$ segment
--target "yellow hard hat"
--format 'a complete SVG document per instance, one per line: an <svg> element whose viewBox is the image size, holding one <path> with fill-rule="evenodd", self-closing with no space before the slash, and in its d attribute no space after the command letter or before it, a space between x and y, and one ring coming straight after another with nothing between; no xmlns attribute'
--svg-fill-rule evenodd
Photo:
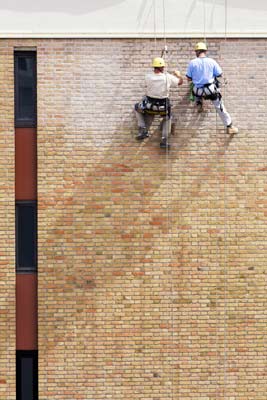
<svg viewBox="0 0 267 400"><path fill-rule="evenodd" d="M165 62L163 58L159 57L155 58L154 58L152 62L152 67L163 67L165 66Z"/></svg>
<svg viewBox="0 0 267 400"><path fill-rule="evenodd" d="M195 51L197 51L202 50L207 51L207 47L206 43L202 42L198 42L195 47Z"/></svg>

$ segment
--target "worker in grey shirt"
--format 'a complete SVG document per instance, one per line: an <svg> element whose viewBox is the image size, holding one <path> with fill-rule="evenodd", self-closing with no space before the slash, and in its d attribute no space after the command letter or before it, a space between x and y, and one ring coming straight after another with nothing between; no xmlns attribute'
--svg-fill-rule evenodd
<svg viewBox="0 0 267 400"><path fill-rule="evenodd" d="M140 141L149 136L149 129L154 119L155 115L159 115L163 117L162 126L162 136L160 144L160 147L165 148L169 147L168 139L171 126L171 105L169 99L169 92L171 87L177 87L183 83L182 77L179 71L175 71L171 74L167 72L164 72L165 62L163 58L157 57L159 58L154 58L152 62L153 72L149 74L145 77L146 90L146 94L141 102L135 104L135 112L139 129L139 133L136 139Z"/></svg>
<svg viewBox="0 0 267 400"><path fill-rule="evenodd" d="M239 129L232 124L232 120L223 103L222 96L220 92L218 78L222 76L222 69L216 61L206 56L207 50L206 43L200 42L195 45L196 58L191 61L188 66L186 76L188 80L193 82L193 93L195 97L196 104L199 112L202 112L203 108L203 98L206 99L211 100L229 134L237 134Z"/></svg>

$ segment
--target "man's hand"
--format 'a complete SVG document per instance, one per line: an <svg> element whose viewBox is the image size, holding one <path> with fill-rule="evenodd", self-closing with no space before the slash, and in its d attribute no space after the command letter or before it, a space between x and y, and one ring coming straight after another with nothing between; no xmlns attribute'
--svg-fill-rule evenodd
<svg viewBox="0 0 267 400"><path fill-rule="evenodd" d="M174 72L173 70L173 75L175 75L179 80L178 86L182 85L183 84L183 80L182 75L180 72L181 71L176 70Z"/></svg>
<svg viewBox="0 0 267 400"><path fill-rule="evenodd" d="M172 72L174 73L173 74L178 78L182 78L182 76L180 72L181 71L176 70Z"/></svg>

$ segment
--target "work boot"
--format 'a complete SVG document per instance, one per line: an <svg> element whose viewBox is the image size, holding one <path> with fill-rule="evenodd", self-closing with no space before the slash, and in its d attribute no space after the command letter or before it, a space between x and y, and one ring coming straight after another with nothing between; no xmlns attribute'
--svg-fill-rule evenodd
<svg viewBox="0 0 267 400"><path fill-rule="evenodd" d="M137 137L136 135L136 140L140 140L139 141L143 140L148 137L149 137L149 134L146 128L142 127L139 127L139 132Z"/></svg>
<svg viewBox="0 0 267 400"><path fill-rule="evenodd" d="M162 138L161 142L160 143L160 148L170 149L168 148L170 148L170 144L168 143L167 142L167 138Z"/></svg>
<svg viewBox="0 0 267 400"><path fill-rule="evenodd" d="M197 101L199 102L196 102L197 111L198 113L202 113L203 111L203 102L201 101Z"/></svg>
<svg viewBox="0 0 267 400"><path fill-rule="evenodd" d="M238 132L238 128L231 124L232 125L227 126L227 133L231 135L239 133Z"/></svg>

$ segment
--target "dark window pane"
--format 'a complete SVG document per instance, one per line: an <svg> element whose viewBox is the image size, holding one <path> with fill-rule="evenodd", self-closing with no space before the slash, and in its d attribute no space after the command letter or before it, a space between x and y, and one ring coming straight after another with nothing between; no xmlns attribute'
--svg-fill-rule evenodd
<svg viewBox="0 0 267 400"><path fill-rule="evenodd" d="M15 118L16 126L36 126L36 53L32 52L15 52Z"/></svg>
<svg viewBox="0 0 267 400"><path fill-rule="evenodd" d="M19 71L22 70L27 71L27 62L25 57L22 56L18 58L18 67Z"/></svg>
<svg viewBox="0 0 267 400"><path fill-rule="evenodd" d="M21 377L22 387L21 394L22 394L21 398L22 400L26 400L33 399L33 358L23 357L21 360Z"/></svg>
<svg viewBox="0 0 267 400"><path fill-rule="evenodd" d="M17 400L37 400L38 396L38 370L37 351L17 351L17 380L16 384Z"/></svg>
<svg viewBox="0 0 267 400"><path fill-rule="evenodd" d="M37 238L36 240L37 232L37 217L36 202L17 202L16 207L16 265L17 271L36 271L37 263L36 256Z"/></svg>

